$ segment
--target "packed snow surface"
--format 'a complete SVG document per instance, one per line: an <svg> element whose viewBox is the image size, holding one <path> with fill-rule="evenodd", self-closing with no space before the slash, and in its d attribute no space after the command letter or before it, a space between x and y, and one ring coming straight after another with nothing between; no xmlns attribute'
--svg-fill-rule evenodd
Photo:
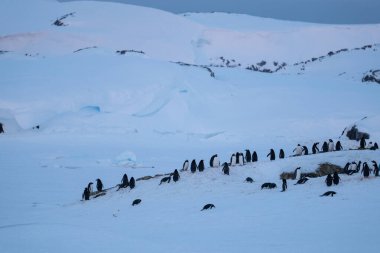
<svg viewBox="0 0 380 253"><path fill-rule="evenodd" d="M51 0L1 0L0 5L0 120L6 133L0 133L0 252L110 252L114 251L161 252L378 252L376 234L380 224L375 212L380 208L379 179L372 175L364 180L363 174L341 175L341 184L327 188L323 177L313 178L302 186L288 179L288 191L281 192L280 174L300 167L303 173L314 172L321 163L329 162L343 167L348 162L367 162L373 170L372 161L379 162L380 151L357 150L359 142L346 138L345 133L355 125L360 131L369 133L371 141L380 143L380 86L374 82L362 82L363 75L380 67L380 25L327 25L273 20L242 15L221 13L175 15L164 11L122 4L89 1L61 3ZM162 176L136 182L136 189L115 190L125 172L136 179L146 176L162 175L181 169L184 160L204 160L207 169L202 173L180 172L180 181L159 185ZM222 168L209 168L209 158L217 153L221 162L229 162L232 154L247 149L258 152L259 162L231 167L230 176L223 175ZM316 142L322 143L330 139L343 143L343 151L296 157L290 157L298 143L310 148ZM111 188L106 195L86 201L80 201L84 187L98 178L102 179L105 188ZM271 147L277 152L284 148L286 159L270 161L267 155ZM261 190L261 185L266 182L277 183L278 189ZM329 189L338 192L334 197L319 197ZM215 209L200 211L207 203L215 204ZM132 201L139 198L142 204L132 207ZM243 182L250 176L256 181L251 184Z"/></svg>

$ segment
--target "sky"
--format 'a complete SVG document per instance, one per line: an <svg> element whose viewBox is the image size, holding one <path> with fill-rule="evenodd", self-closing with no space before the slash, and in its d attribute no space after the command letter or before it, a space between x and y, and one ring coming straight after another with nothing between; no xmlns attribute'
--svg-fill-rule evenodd
<svg viewBox="0 0 380 253"><path fill-rule="evenodd" d="M150 7L164 10L175 13L194 12L225 12L245 14L256 16L264 17L287 20L311 22L316 23L343 24L355 24L380 23L380 16L378 12L380 9L380 0L193 0L189 1L179 0L100 0L107 2L119 2ZM79 1L77 0L58 0L62 2L69 1Z"/></svg>

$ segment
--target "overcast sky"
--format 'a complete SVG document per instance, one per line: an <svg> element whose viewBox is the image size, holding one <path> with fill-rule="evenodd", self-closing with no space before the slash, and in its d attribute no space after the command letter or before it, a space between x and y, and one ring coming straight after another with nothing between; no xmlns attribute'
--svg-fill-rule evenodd
<svg viewBox="0 0 380 253"><path fill-rule="evenodd" d="M256 16L267 17L279 19L304 21L322 23L352 24L375 23L380 23L380 0L100 0L108 2L119 2L151 7L161 9L175 13L194 12L212 12L216 11L247 14ZM59 0L62 1L77 1L75 0Z"/></svg>

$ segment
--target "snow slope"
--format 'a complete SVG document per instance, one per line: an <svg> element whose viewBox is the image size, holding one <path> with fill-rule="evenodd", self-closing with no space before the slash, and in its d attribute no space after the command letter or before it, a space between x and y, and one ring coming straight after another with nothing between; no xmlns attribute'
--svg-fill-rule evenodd
<svg viewBox="0 0 380 253"><path fill-rule="evenodd" d="M340 134L353 125L370 134L370 140L380 142L379 84L361 82L364 73L379 68L380 25L327 25L287 22L241 15L217 13L176 15L158 10L128 5L87 1L60 3L50 0L2 0L0 4L0 37L0 122L4 124L5 134L0 134L0 183L2 187L0 217L0 252L102 252L122 249L143 252L229 252L233 251L296 252L377 251L376 241L372 238L379 224L373 213L379 206L379 198L375 193L379 183L375 178L364 180L357 174L351 177L343 176L341 185L332 188L339 193L333 198L319 198L327 189L322 178L314 179L302 186L295 186L290 180L288 192L259 190L263 182L275 182L280 186L279 173L292 171L300 165L305 173L314 171L320 163L329 162L342 166L351 161L378 161L379 151L353 151L359 144ZM257 150L260 162L232 168L230 177L222 176L221 169L207 169L204 174L181 173L181 182L158 186L160 178L137 182L137 189L116 192L112 189L106 196L84 203L79 201L83 188L90 182L100 177L107 188L117 185L124 173L136 177L168 173L180 168L186 159L205 160L206 166L212 154L218 154L222 162L229 161L231 154L246 149ZM341 141L345 151L293 158L270 162L266 156L271 148L284 150L288 158L298 143L310 147L315 142L322 142L331 139ZM209 212L198 212L209 201L217 206ZM131 208L131 203L134 198L142 198L142 205ZM242 183L248 175L256 179L254 184ZM63 26L52 25L57 20L63 21Z"/></svg>

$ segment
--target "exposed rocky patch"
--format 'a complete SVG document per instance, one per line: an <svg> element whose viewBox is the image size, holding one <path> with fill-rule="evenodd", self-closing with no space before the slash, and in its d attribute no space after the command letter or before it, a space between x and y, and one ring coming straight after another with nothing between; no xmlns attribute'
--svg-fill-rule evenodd
<svg viewBox="0 0 380 253"><path fill-rule="evenodd" d="M368 133L362 132L359 131L356 125L353 125L351 129L347 131L346 135L350 140L354 140L359 141L363 136L365 139L369 139L370 137L370 135Z"/></svg>
<svg viewBox="0 0 380 253"><path fill-rule="evenodd" d="M211 77L215 78L215 74L209 66L201 65L192 64L181 62L172 62L181 66L185 66L194 67L206 69L210 74Z"/></svg>
<svg viewBox="0 0 380 253"><path fill-rule="evenodd" d="M97 48L97 46L91 46L93 47L89 47L81 48L77 50L73 51L73 53L75 53L85 50Z"/></svg>
<svg viewBox="0 0 380 253"><path fill-rule="evenodd" d="M115 52L121 55L125 55L127 53L133 53L144 54L145 56L145 52L141 50L140 51L134 50L119 50Z"/></svg>
<svg viewBox="0 0 380 253"><path fill-rule="evenodd" d="M64 23L63 20L69 17L73 17L75 13L76 12L72 12L67 14L66 14L55 20L52 25L59 26L66 26L68 25Z"/></svg>
<svg viewBox="0 0 380 253"><path fill-rule="evenodd" d="M371 70L364 74L364 77L362 78L362 82L375 82L379 84L380 84L380 69L378 70Z"/></svg>
<svg viewBox="0 0 380 253"><path fill-rule="evenodd" d="M10 52L11 51L1 50L0 51L0 55Z"/></svg>

